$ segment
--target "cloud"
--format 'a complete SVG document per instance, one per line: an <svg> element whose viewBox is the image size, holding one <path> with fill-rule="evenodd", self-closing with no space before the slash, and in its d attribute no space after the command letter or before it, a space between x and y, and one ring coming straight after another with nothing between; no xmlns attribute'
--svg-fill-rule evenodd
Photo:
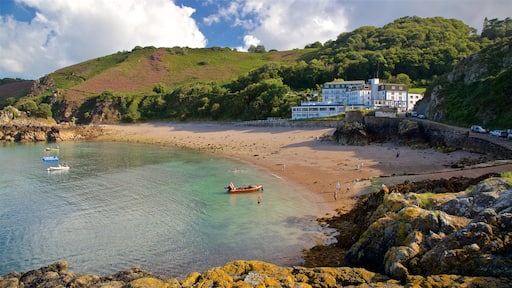
<svg viewBox="0 0 512 288"><path fill-rule="evenodd" d="M457 19L481 31L484 17L505 19L512 10L512 0L380 0L176 0L6 0L16 2L24 11L24 18L32 17L28 23L6 16L0 16L0 77L38 78L57 69L93 58L131 49L136 46L149 46L162 47L185 46L196 48L208 46L207 40L203 33L208 33L211 43L218 46L233 47L244 52L252 45L262 45L267 49L286 50L300 48L317 41L335 40L340 34L364 26L380 27L401 17L410 16L431 17L438 16ZM37 11L34 17L26 10Z"/></svg>
<svg viewBox="0 0 512 288"><path fill-rule="evenodd" d="M317 41L324 42L331 39L335 39L342 32L347 30L348 19L342 6L337 6L335 1L329 0L319 0L315 1L299 0L278 1L272 0L268 0L264 6L253 5L255 13L258 11L260 25L251 32L252 35L260 40L262 44L268 49L287 50L297 48L302 48L306 45ZM252 0L248 2L261 2L256 0Z"/></svg>
<svg viewBox="0 0 512 288"><path fill-rule="evenodd" d="M503 19L510 16L512 9L512 0L452 0L448 1L444 0L334 0L232 0L211 17L210 22L217 21L230 21L234 27L243 27L246 31L244 39L256 40L267 49L287 50L297 48L302 48L306 45L317 41L324 42L328 40L335 40L339 34L364 26L372 26L381 27L399 18L409 16L432 17L440 16L440 17L457 19L480 31L485 17ZM246 49L250 45L247 41L244 45Z"/></svg>
<svg viewBox="0 0 512 288"><path fill-rule="evenodd" d="M267 49L287 50L297 48L302 48L306 45L318 41L323 42L335 38L346 29L348 22L343 6L332 0L318 0L314 1L306 0L239 0L230 2L226 7L220 8L218 12L204 19L205 23L212 23L221 19L225 21L231 21L233 26L242 26L247 32L244 38L244 46L236 49L245 50L255 43L261 44Z"/></svg>
<svg viewBox="0 0 512 288"><path fill-rule="evenodd" d="M35 79L60 68L93 58L131 49L136 46L149 46L162 47L185 46L194 48L205 47L207 43L205 36L201 33L191 15L196 10L185 6L177 6L170 0L112 0L106 1L84 0L77 1L57 0L17 0L21 3L36 10L36 16L29 22L20 22L11 17L0 17L0 78L4 75L16 75L15 77Z"/></svg>

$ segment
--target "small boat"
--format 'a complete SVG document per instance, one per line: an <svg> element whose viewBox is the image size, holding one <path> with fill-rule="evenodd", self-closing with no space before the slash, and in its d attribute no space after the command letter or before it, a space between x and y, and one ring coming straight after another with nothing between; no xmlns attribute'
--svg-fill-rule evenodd
<svg viewBox="0 0 512 288"><path fill-rule="evenodd" d="M45 151L58 151L61 149L57 147L58 148L47 147L46 146Z"/></svg>
<svg viewBox="0 0 512 288"><path fill-rule="evenodd" d="M246 186L242 186L236 187L232 182L225 188L227 188L229 193L234 193L253 192L263 190L263 185L258 185L254 186L250 185Z"/></svg>
<svg viewBox="0 0 512 288"><path fill-rule="evenodd" d="M56 145L54 146L56 147L47 147L46 146L45 151L58 151L60 150L60 146L58 144Z"/></svg>
<svg viewBox="0 0 512 288"><path fill-rule="evenodd" d="M44 156L43 155L42 160L46 162L59 161L59 160L58 156Z"/></svg>
<svg viewBox="0 0 512 288"><path fill-rule="evenodd" d="M68 165L64 164L60 164L56 166L51 166L47 168L47 171L57 171L68 170L71 168Z"/></svg>

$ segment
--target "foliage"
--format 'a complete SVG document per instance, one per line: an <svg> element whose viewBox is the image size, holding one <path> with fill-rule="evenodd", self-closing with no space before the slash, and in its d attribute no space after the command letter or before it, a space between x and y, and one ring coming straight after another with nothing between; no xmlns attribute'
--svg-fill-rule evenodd
<svg viewBox="0 0 512 288"><path fill-rule="evenodd" d="M463 79L455 79L449 82L446 77L440 78L434 83L437 87L442 87L438 94L443 95L443 100L440 108L444 110L444 119L440 120L460 126L467 126L475 124L494 129L500 129L512 127L512 112L510 108L512 105L512 84L509 79L512 77L512 65L505 65L512 60L512 37L498 40L495 44L484 49L475 57L468 59L464 62L462 67L482 67L480 68L472 68L481 71L486 71L477 79L468 83Z"/></svg>
<svg viewBox="0 0 512 288"><path fill-rule="evenodd" d="M37 115L38 107L36 103L32 100L28 100L26 101L21 103L16 106L16 107L18 110L27 112L29 116L35 116Z"/></svg>
<svg viewBox="0 0 512 288"><path fill-rule="evenodd" d="M266 50L264 46L263 45L259 45L255 46L256 45L252 45L248 48L248 52L257 53L262 53L266 52Z"/></svg>
<svg viewBox="0 0 512 288"><path fill-rule="evenodd" d="M42 103L38 105L37 113L37 117L46 118L51 118L52 116L52 108L49 104L45 103Z"/></svg>
<svg viewBox="0 0 512 288"><path fill-rule="evenodd" d="M48 104L47 103L43 103L37 104L35 101L31 100L27 100L27 101L21 103L16 107L18 110L27 112L27 115L40 118L51 118L52 116L52 107Z"/></svg>
<svg viewBox="0 0 512 288"><path fill-rule="evenodd" d="M330 40L325 43L315 42L302 49L287 51L266 51L264 45L252 46L249 53L238 52L228 48L215 47L198 49L183 47L161 48L136 46L130 51L125 51L94 59L58 70L48 76L56 83L41 95L28 95L17 102L16 106L32 113L48 113L47 108L41 104L46 97L50 97L57 89L63 97L50 105L77 105L75 116L84 124L92 119L95 107L103 107L100 103L115 102L122 116L122 121L132 122L155 119L185 119L241 120L264 119L268 117L290 118L291 107L312 99L308 90L319 88L321 84L335 79L358 80L379 77L386 83L403 83L422 92L432 83L439 84L438 79L450 72L459 61L481 50L501 42L510 32L510 18L485 20L481 38L476 34L476 30L457 20L438 17L422 18L414 16L400 18L382 27L363 26L350 32L341 33L335 40ZM512 115L505 107L510 107L510 84L506 83L511 72L505 72L495 77L489 77L470 85L442 82L446 99L443 104L447 116L445 120L452 123L481 122L483 118L488 123L494 125L505 125ZM486 59L489 69L495 69L500 62L497 55ZM53 107L49 112L62 113L66 110Z"/></svg>
<svg viewBox="0 0 512 288"><path fill-rule="evenodd" d="M512 171L508 171L501 173L500 177L503 178L505 178L509 180L512 180Z"/></svg>
<svg viewBox="0 0 512 288"><path fill-rule="evenodd" d="M487 16L484 20L484 23L481 35L482 38L486 38L490 40L496 40L498 39L512 36L512 19L508 17L502 20L496 18L488 20Z"/></svg>
<svg viewBox="0 0 512 288"><path fill-rule="evenodd" d="M326 66L332 67L333 78L342 78L348 80L366 79L376 77L386 79L393 75L397 75L403 73L408 75L414 83L420 83L422 79L431 79L433 75L441 75L450 71L455 63L460 59L480 50L480 44L474 36L475 30L458 20L438 17L430 18L422 18L414 16L401 18L380 28L369 26L363 26L353 31L340 34L335 41L328 41L316 54L315 58L324 62Z"/></svg>

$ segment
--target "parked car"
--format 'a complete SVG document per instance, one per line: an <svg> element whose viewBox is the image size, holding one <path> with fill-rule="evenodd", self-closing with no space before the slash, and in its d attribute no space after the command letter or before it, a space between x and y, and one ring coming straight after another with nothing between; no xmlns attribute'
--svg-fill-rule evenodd
<svg viewBox="0 0 512 288"><path fill-rule="evenodd" d="M422 119L426 119L426 116L422 114L418 114L417 118Z"/></svg>
<svg viewBox="0 0 512 288"><path fill-rule="evenodd" d="M509 133L508 134L507 130L491 130L489 133L490 135L498 137L503 137L507 138Z"/></svg>
<svg viewBox="0 0 512 288"><path fill-rule="evenodd" d="M487 133L487 130L482 127L478 125L474 125L473 126L472 125L470 129L472 132L481 133Z"/></svg>
<svg viewBox="0 0 512 288"><path fill-rule="evenodd" d="M512 133L508 134L507 138L508 140L512 140Z"/></svg>

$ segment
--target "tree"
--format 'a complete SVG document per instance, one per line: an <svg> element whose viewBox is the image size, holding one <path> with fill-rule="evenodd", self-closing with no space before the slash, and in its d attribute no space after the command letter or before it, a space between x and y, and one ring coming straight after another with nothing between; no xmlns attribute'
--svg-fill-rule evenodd
<svg viewBox="0 0 512 288"><path fill-rule="evenodd" d="M153 92L155 92L157 94L164 94L166 90L165 86L161 83L157 83L153 88Z"/></svg>
<svg viewBox="0 0 512 288"><path fill-rule="evenodd" d="M321 42L317 41L316 42L309 44L305 46L305 49L312 48L322 48L323 46Z"/></svg>
<svg viewBox="0 0 512 288"><path fill-rule="evenodd" d="M490 20L486 17L484 20L484 25L481 33L481 37L491 39L489 40L494 40L505 37L512 36L512 18L508 17L502 20L496 18Z"/></svg>
<svg viewBox="0 0 512 288"><path fill-rule="evenodd" d="M38 107L36 103L32 100L28 100L22 103L17 107L19 110L27 112L29 116L31 115L36 116L38 111Z"/></svg>
<svg viewBox="0 0 512 288"><path fill-rule="evenodd" d="M256 45L252 45L248 48L248 52L257 53L262 53L266 52L266 50L264 46L263 45L259 45L255 46Z"/></svg>
<svg viewBox="0 0 512 288"><path fill-rule="evenodd" d="M401 73L397 75L389 78L388 81L391 83L400 84L404 84L410 87L412 81L408 75L404 73Z"/></svg>
<svg viewBox="0 0 512 288"><path fill-rule="evenodd" d="M51 106L49 104L45 103L41 103L38 107L37 112L37 116L43 118L51 118L52 116Z"/></svg>

